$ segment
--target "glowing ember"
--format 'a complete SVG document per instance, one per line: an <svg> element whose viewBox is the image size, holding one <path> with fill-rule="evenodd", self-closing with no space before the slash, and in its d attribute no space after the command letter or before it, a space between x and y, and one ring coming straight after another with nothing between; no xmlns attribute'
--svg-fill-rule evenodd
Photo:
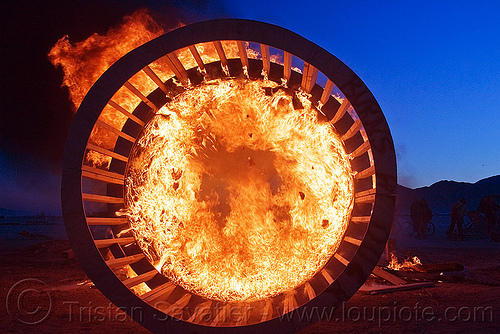
<svg viewBox="0 0 500 334"><path fill-rule="evenodd" d="M421 265L421 263L420 259L416 256L410 259L406 259L401 263L399 263L397 256L392 253L391 254L391 260L387 268L394 270L398 270L411 269L415 267L417 265Z"/></svg>
<svg viewBox="0 0 500 334"><path fill-rule="evenodd" d="M349 221L353 203L353 183L348 156L330 124L317 122L317 113L305 95L297 94L304 109L294 109L291 95L281 88L269 97L262 87L278 87L275 83L267 81L218 80L205 83L182 94L159 111L146 127L132 152L129 162L126 183L127 214L138 243L148 257L163 274L188 290L210 299L229 301L258 300L292 289L307 281L324 266L336 250Z"/></svg>

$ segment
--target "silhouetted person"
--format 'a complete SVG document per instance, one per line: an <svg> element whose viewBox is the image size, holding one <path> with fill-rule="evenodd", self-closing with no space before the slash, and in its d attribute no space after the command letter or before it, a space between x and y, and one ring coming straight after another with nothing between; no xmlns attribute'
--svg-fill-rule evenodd
<svg viewBox="0 0 500 334"><path fill-rule="evenodd" d="M411 205L410 210L410 216L413 226L414 231L417 231L418 221L418 214L420 203L419 199L415 196L414 195L414 199Z"/></svg>
<svg viewBox="0 0 500 334"><path fill-rule="evenodd" d="M467 213L466 204L466 199L462 198L461 200L454 203L450 212L451 222L449 227L446 232L448 241L450 240L454 230L456 224L457 226L458 235L460 240L464 240L463 227L464 217Z"/></svg>
<svg viewBox="0 0 500 334"><path fill-rule="evenodd" d="M495 225L495 212L497 211L498 207L495 202L493 196L486 196L481 199L478 209L478 211L484 214L487 220L488 234L492 231Z"/></svg>
<svg viewBox="0 0 500 334"><path fill-rule="evenodd" d="M429 221L432 219L432 212L430 208L427 203L425 198L422 198L419 202L417 208L418 208L417 215L417 229L416 227L417 234L417 238L426 238L427 229Z"/></svg>

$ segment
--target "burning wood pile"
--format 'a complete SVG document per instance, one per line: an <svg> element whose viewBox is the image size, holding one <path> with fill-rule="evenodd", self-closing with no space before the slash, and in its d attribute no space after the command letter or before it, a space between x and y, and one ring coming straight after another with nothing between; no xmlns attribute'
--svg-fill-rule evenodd
<svg viewBox="0 0 500 334"><path fill-rule="evenodd" d="M399 277L410 280L446 281L458 281L463 280L463 275L459 274L464 271L464 266L455 262L433 263L422 264L420 260L415 256L410 259L406 259L401 263L399 263L397 258L393 253L392 256L391 261L387 267L387 270L391 273Z"/></svg>
<svg viewBox="0 0 500 334"><path fill-rule="evenodd" d="M458 282L464 280L464 266L454 262L450 262L430 264L422 264L420 260L417 256L403 258L405 259L400 262L394 253L390 253L390 260L388 266L376 266L373 271L372 276L377 281L373 282L367 282L361 290L370 294L385 293L398 291L432 287L438 282ZM393 286L389 286L375 282L382 280L390 283Z"/></svg>

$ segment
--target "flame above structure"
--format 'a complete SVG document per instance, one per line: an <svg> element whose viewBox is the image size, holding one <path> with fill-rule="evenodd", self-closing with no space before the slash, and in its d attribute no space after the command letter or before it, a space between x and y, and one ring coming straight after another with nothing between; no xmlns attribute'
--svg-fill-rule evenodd
<svg viewBox="0 0 500 334"><path fill-rule="evenodd" d="M146 43L118 60L94 85L81 104L68 138L63 175L63 213L70 240L87 274L109 299L130 313L133 308L140 308L142 316L134 318L152 331L180 328L213 331L295 330L317 320L320 313L300 322L293 310L311 307L334 307L351 296L364 282L380 257L392 223L396 174L394 149L388 127L376 101L358 77L337 59L316 45L285 29L254 21L227 19L204 22L180 28ZM184 320L166 322L157 320L170 318Z"/></svg>

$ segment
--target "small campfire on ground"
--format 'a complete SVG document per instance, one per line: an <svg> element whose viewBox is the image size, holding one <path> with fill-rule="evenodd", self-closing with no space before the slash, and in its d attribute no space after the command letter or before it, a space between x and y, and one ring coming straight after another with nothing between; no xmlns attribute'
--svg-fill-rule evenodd
<svg viewBox="0 0 500 334"><path fill-rule="evenodd" d="M419 265L423 265L422 264L420 260L417 256L415 256L410 259L404 259L401 263L399 262L397 257L394 253L390 253L391 257L391 261L387 267L387 269L396 270L410 270L415 268Z"/></svg>
<svg viewBox="0 0 500 334"><path fill-rule="evenodd" d="M404 272L413 272L435 274L440 274L440 276L445 276L446 273L464 271L464 266L458 263L454 262L433 263L423 264L420 259L416 256L410 257L405 258L402 262L399 262L397 256L391 253L391 260L389 264L386 269L393 271L398 271L402 272L400 276L404 275Z"/></svg>

